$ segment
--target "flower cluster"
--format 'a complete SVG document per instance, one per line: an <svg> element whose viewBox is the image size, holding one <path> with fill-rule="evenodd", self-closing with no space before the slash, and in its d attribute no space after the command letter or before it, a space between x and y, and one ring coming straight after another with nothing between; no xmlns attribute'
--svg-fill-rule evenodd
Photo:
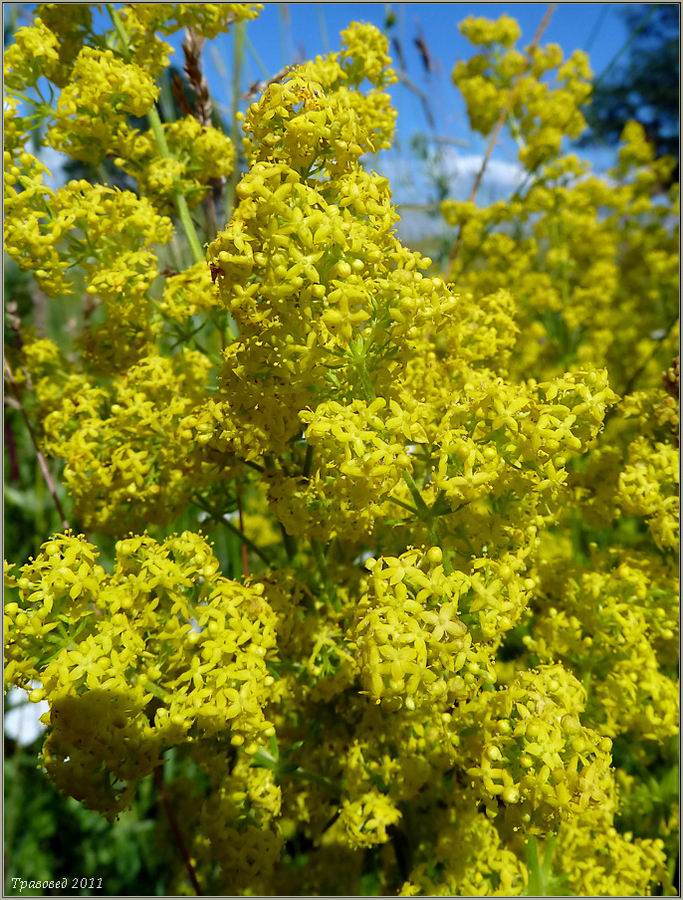
<svg viewBox="0 0 683 900"><path fill-rule="evenodd" d="M84 162L99 163L110 150L121 142L128 130L127 116L143 117L152 107L160 91L151 76L140 66L118 59L111 50L101 51L85 46L75 61L68 84L61 91L54 116L54 121L46 137L50 146ZM101 108L108 108L109 114L105 117L100 115Z"/></svg>
<svg viewBox="0 0 683 900"><path fill-rule="evenodd" d="M223 578L209 544L198 534L186 532L159 544L149 537L126 538L116 543L116 562L111 575L96 563L97 549L82 537L59 534L44 545L36 559L23 566L11 583L19 595L5 606L7 679L22 686L38 680L42 686L31 699L47 698L50 704L45 760L49 772L61 788L96 809L114 813L128 804L137 781L159 764L160 753L166 748L213 736L253 754L259 746L254 740L275 733L263 712L271 679L266 670L266 657L275 650L274 617L259 586L247 587Z"/></svg>
<svg viewBox="0 0 683 900"><path fill-rule="evenodd" d="M425 704L447 707L476 695L483 685L495 682L491 653L504 632L512 628L525 606L526 593L509 565L494 566L486 559L474 561L470 576L462 572L444 573L442 550L433 546L425 554L412 550L399 557L367 561L372 574L368 595L360 601L356 630L361 678L370 696L378 702L384 700L412 709Z"/></svg>
<svg viewBox="0 0 683 900"><path fill-rule="evenodd" d="M4 56L4 76L7 87L13 90L20 91L35 85L39 78L50 72L59 60L57 36L36 16L32 25L18 30L15 36L15 40Z"/></svg>
<svg viewBox="0 0 683 900"><path fill-rule="evenodd" d="M410 873L410 878L402 886L399 896L513 896L524 895L528 880L527 870L516 854L504 846L494 823L487 818L473 811L472 798L465 795L462 800L454 804L445 812L439 813L429 829L433 831L435 842L425 842L419 853L419 861Z"/></svg>
<svg viewBox="0 0 683 900"><path fill-rule="evenodd" d="M172 205L175 193L179 191L185 195L192 206L198 203L207 192L211 181L229 176L233 172L235 152L231 141L223 132L208 125L202 125L194 116L189 116L161 126L168 152L160 155L155 135L149 132L142 133L132 132L118 145L120 155L115 161L124 171L136 178L139 192L153 199L156 205L168 210Z"/></svg>
<svg viewBox="0 0 683 900"><path fill-rule="evenodd" d="M64 480L73 498L77 510L86 527L107 533L121 534L129 530L142 530L147 522L163 523L174 518L200 484L203 475L185 451L185 438L182 424L188 413L204 395L208 367L206 358L196 351L189 350L173 358L158 356L145 357L112 382L109 392L79 378L63 384L60 407L49 414L44 421L46 450L65 460Z"/></svg>
<svg viewBox="0 0 683 900"><path fill-rule="evenodd" d="M506 117L513 135L522 143L518 159L531 172L558 153L564 135L577 138L586 125L580 109L591 93L591 73L586 54L576 50L564 63L561 47L555 44L540 48L534 47L525 54L514 47L521 34L515 20L503 14L496 22L470 17L461 23L460 30L473 45L482 47L483 51L467 61L458 61L453 72L453 81L463 95L472 129L486 136L493 130L501 116ZM556 84L552 86L542 79L556 69Z"/></svg>
<svg viewBox="0 0 683 900"><path fill-rule="evenodd" d="M581 724L580 717L585 705L585 695L580 683L562 667L556 665L519 673L501 690L483 693L465 712L459 735L456 729L458 752L475 763L467 771L474 781L475 791L484 800L491 815L497 815L501 805L506 819L524 824L529 831L554 829L559 818L566 818L606 803L612 784L609 771L611 741Z"/></svg>

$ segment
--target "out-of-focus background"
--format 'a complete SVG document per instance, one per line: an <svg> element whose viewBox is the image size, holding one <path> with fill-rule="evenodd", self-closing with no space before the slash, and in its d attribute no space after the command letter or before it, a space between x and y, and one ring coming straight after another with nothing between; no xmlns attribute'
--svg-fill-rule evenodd
<svg viewBox="0 0 683 900"><path fill-rule="evenodd" d="M207 43L202 61L217 111L226 131L233 132L235 109L245 109L266 82L281 73L284 67L339 48L339 32L355 19L372 22L388 34L398 80L390 89L398 115L395 147L367 162L390 179L401 216L399 234L405 242L429 252L446 227L438 213L439 200L467 197L486 150L486 141L470 130L462 100L450 78L454 63L473 54L471 47L458 31L458 23L468 15L496 18L503 13L516 17L522 29L521 47L530 42L547 9L542 4L317 3L266 3L260 17L247 25L238 45L234 32ZM24 870L34 879L102 875L109 891L116 894L164 894L169 868L155 826L153 791L141 791L134 807L112 824L57 793L38 767L42 704L29 704L23 692L13 689L5 698L5 894L19 893L10 876ZM679 6L675 3L623 4L561 4L556 5L542 42L560 44L566 56L578 49L588 52L595 78L593 101L588 111L590 129L580 142L580 152L600 173L608 169L615 159L615 145L625 121L639 119L659 154L678 154L679 66ZM16 414L9 410L5 419L5 558L22 559L37 551L39 538L60 527ZM482 205L513 193L522 175L513 138L501 136L477 198ZM164 119L175 115L172 77L183 79L181 33L170 39L176 51L162 87L161 112ZM51 170L55 186L72 177L89 177L80 165L51 150L42 152L43 160ZM14 304L31 303L29 280L7 259L5 298ZM6 47L17 28L32 21L35 4L4 4L4 38ZM95 24L106 27L104 11L95 10ZM67 315L53 307L48 316Z"/></svg>

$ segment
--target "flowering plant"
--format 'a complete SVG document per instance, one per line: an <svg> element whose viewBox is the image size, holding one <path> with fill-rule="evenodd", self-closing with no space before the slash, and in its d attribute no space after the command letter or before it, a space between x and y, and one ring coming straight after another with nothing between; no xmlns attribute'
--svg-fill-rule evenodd
<svg viewBox="0 0 683 900"><path fill-rule="evenodd" d="M475 130L488 137L506 123L517 137L527 180L511 199L489 206L445 200L442 216L455 231L448 272L399 242L389 183L363 166L363 156L390 146L396 117L386 88L395 80L386 39L374 26L355 23L341 33L341 50L293 68L269 84L242 117L244 172L234 142L203 113L162 123L156 104L170 49L163 37L186 27L195 45L258 15L258 4L134 4L108 9L109 27L95 31L91 6L42 4L5 54L5 248L56 304L75 295L84 311L71 347L22 328L5 364L8 387L31 421L39 454L61 461L69 518L28 562L7 565L5 681L49 703L42 763L60 790L110 818L127 809L144 779L153 778L177 814L178 861L173 890L231 894L360 893L415 895L638 894L673 889L677 798L653 799L642 785L672 764L678 724L677 648L678 444L677 373L666 380L677 342L677 195L654 193L672 163L655 159L638 124L626 127L617 166L606 180L563 151L562 137L578 137L591 84L587 59L552 45L515 49L520 30L512 19L466 19L461 30L481 51L453 70ZM50 188L44 163L28 150L28 136L40 127L41 141L95 171L116 171L127 189L93 177ZM235 189L230 215L213 234L215 185L230 177ZM174 779L169 759L185 767Z"/></svg>

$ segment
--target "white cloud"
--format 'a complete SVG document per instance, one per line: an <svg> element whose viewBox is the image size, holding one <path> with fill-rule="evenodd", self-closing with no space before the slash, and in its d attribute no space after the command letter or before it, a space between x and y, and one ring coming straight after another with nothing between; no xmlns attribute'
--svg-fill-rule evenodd
<svg viewBox="0 0 683 900"><path fill-rule="evenodd" d="M483 154L460 154L455 148L447 147L439 154L433 153L431 159L423 160L409 156L386 155L377 157L373 162L381 173L389 179L395 203L423 204L433 192L429 182L437 175L445 176L449 187L449 196L461 200L468 196L477 173L480 169L484 158ZM519 162L492 158L488 162L480 189L481 198L486 202L504 197L513 192L522 183L525 173Z"/></svg>
<svg viewBox="0 0 683 900"><path fill-rule="evenodd" d="M429 160L423 160L413 156L400 156L394 153L380 155L373 160L373 164L390 182L394 203L403 205L398 231L403 240L411 241L445 233L449 230L440 215L414 208L426 203L434 197L433 177L438 174L446 179L448 186L448 196L454 199L463 200L469 195L476 175L480 169L484 158L483 154L459 153L455 147L445 147L440 153L434 152ZM526 172L518 162L492 158L488 162L478 195L478 201L484 205L509 196L523 181Z"/></svg>
<svg viewBox="0 0 683 900"><path fill-rule="evenodd" d="M469 154L461 155L451 151L444 153L442 165L446 174L452 183L454 190L464 188L465 195L469 193L474 179L481 168L484 158L483 154ZM481 189L495 190L501 193L512 191L522 182L525 172L522 166L516 161L511 162L493 158L488 162L483 179Z"/></svg>
<svg viewBox="0 0 683 900"><path fill-rule="evenodd" d="M25 690L15 687L10 687L7 698L7 709L4 719L4 732L20 746L29 746L45 729L45 725L39 721L41 716L50 709L48 703L44 701L33 703L29 701ZM33 682L32 687L37 687L38 683Z"/></svg>

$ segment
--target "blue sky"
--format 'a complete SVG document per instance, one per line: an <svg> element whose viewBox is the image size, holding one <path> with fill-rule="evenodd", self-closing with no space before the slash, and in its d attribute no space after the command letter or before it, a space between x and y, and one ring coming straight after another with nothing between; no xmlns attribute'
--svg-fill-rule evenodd
<svg viewBox="0 0 683 900"><path fill-rule="evenodd" d="M395 196L400 202L419 203L430 193L409 146L413 135L434 133L452 142L446 151L448 170L454 180L453 195L466 193L487 143L469 130L464 105L450 78L454 63L473 54L473 47L459 34L458 23L468 15L496 18L505 12L518 20L522 30L521 46L530 41L548 6L535 3L439 3L288 3L265 3L260 17L248 25L249 42L244 73L245 87L279 71L286 63L339 49L339 32L354 20L370 21L383 29L389 7L397 19L393 31L402 46L409 78L427 95L436 123L432 132L421 99L400 83L390 89L398 114L396 146L371 163L391 178ZM577 48L588 51L597 76L612 62L628 37L620 12L625 4L558 4L542 41L559 43L567 56ZM510 139L502 138L483 190L493 196L513 187L516 176L516 148ZM228 90L214 61L217 54L226 61L232 56L231 36L224 36L215 41L215 49L206 54L207 73L219 100L228 103ZM434 63L434 72L426 74L414 41L418 36L424 39ZM613 159L612 151L597 151L589 153L597 169L604 169Z"/></svg>
<svg viewBox="0 0 683 900"><path fill-rule="evenodd" d="M339 48L339 31L355 20L369 21L383 28L388 6L396 16L395 34L402 45L410 77L430 98L440 136L462 140L470 137L463 106L449 77L455 61L472 55L473 48L459 33L457 25L466 15L480 15L495 18L504 13L514 16L522 28L522 45L530 41L547 7L538 3L478 4L456 3L338 3L265 3L260 17L249 24L248 31L253 50L247 53L244 80L250 84L263 77L264 70L273 74L297 57L304 59ZM588 49L596 76L606 67L623 45L627 35L620 13L625 4L558 4L542 41L559 43L567 55L576 49ZM391 90L398 113L398 135L400 143L407 142L412 134L429 130L420 98L399 84ZM423 37L435 64L435 72L429 76L424 73L414 39L419 35ZM222 80L209 53L207 65L218 94L228 95L220 87ZM214 44L223 59L231 56L230 37L222 36ZM470 141L472 153L482 146Z"/></svg>
<svg viewBox="0 0 683 900"><path fill-rule="evenodd" d="M265 3L261 15L247 26L252 49L248 50L244 72L244 89L254 82L278 71L287 63L339 48L339 31L355 20L369 21L383 28L387 9L391 8L397 19L394 31L403 48L410 76L430 97L437 116L437 130L444 137L464 139L468 131L458 93L449 80L454 61L472 55L472 47L459 33L457 23L469 14L495 18L504 13L516 17L522 29L522 45L530 40L547 7L544 3L415 3ZM567 54L576 49L589 49L594 71L598 76L624 44L626 31L620 14L627 4L579 4L559 3L542 40L559 43ZM419 98L398 85L392 92L399 113L398 138L406 141L411 134L428 128ZM229 68L232 51L232 36L222 34L212 43L215 49L206 54L206 65L211 85L218 99L228 105L230 88L214 62L216 52ZM424 74L413 40L418 34L423 37L436 64L436 71L429 77ZM34 4L5 4L18 9L20 23L28 22ZM170 40L178 50L183 35L176 35ZM104 13L95 16L98 24L107 22L108 17ZM178 51L174 57L181 63L182 57Z"/></svg>
<svg viewBox="0 0 683 900"><path fill-rule="evenodd" d="M409 78L427 95L436 123L431 130L420 98L400 83L391 89L398 116L396 147L371 163L391 177L396 198L403 202L421 202L427 192L409 145L415 134L435 134L447 140L448 171L453 174L453 194L465 193L486 145L483 139L470 133L463 104L449 77L455 62L475 52L458 31L458 22L470 14L496 18L504 12L518 19L522 30L521 46L530 41L548 6L540 3L391 3L265 3L260 17L248 24L248 46L243 73L243 93L255 82L276 74L286 64L338 49L340 31L354 20L369 21L383 28L389 7L397 19L393 31L402 46ZM579 4L558 3L542 41L559 43L567 55L576 49L588 50L596 77L606 68L622 48L628 36L621 14L626 4ZM225 73L231 69L233 37L223 34L206 47L204 61L208 79L217 102L227 108L230 103L230 80ZM516 149L511 140L503 138L499 143L483 192L499 193L514 182ZM413 40L419 36L425 41L434 64L434 72L426 74ZM612 159L612 152L596 150L588 154L597 169L604 169ZM20 24L28 20L33 4L12 4L18 11ZM173 60L182 65L181 33L169 39L176 49ZM106 27L107 14L96 14L97 24Z"/></svg>
<svg viewBox="0 0 683 900"><path fill-rule="evenodd" d="M504 13L516 17L522 29L522 44L530 40L547 7L538 3L478 4L456 3L354 3L288 4L266 3L260 18L249 24L250 38L266 68L277 71L298 53L302 59L338 48L339 32L354 20L370 21L382 28L389 5L397 18L395 31L404 49L408 70L421 88L428 90L439 113L440 124L451 137L463 137L467 130L457 100L457 92L450 82L450 74L455 60L472 55L472 47L459 33L457 23L468 15L480 15L495 18ZM627 34L619 13L624 4L558 4L542 41L559 43L567 53L589 46L595 73L600 74L623 44ZM426 124L418 98L399 87L394 93L399 112L401 133L425 128ZM418 34L422 35L437 66L437 71L431 78L423 77L419 55L412 41ZM259 67L251 54L247 64L253 79L260 77Z"/></svg>
<svg viewBox="0 0 683 900"><path fill-rule="evenodd" d="M453 195L466 195L487 142L469 131L464 105L449 76L456 61L470 56L475 50L459 33L458 23L468 15L496 18L504 12L516 18L522 28L521 46L530 41L547 8L547 4L392 3L288 4L266 3L260 17L247 27L253 49L247 53L245 79L249 84L263 77L264 71L276 72L297 56L302 59L339 48L339 32L354 20L364 20L384 28L388 6L397 17L393 32L402 46L408 74L417 86L426 93L437 125L432 132L419 96L400 84L391 89L398 116L396 147L373 160L373 165L391 178L396 200L416 204L428 199L429 189L409 145L415 133L434 134L453 142L445 148L447 170L453 181ZM588 50L596 77L612 62L628 38L621 14L624 4L558 4L542 41L561 44L566 56L576 49ZM509 192L518 177L515 146L511 140L502 137L482 190L482 200ZM434 72L426 74L413 40L422 36L434 62ZM613 152L596 150L588 154L597 169L604 169L613 160ZM230 36L217 40L217 49L221 56L230 55ZM222 81L215 70L211 53L206 56L212 83L218 86Z"/></svg>

